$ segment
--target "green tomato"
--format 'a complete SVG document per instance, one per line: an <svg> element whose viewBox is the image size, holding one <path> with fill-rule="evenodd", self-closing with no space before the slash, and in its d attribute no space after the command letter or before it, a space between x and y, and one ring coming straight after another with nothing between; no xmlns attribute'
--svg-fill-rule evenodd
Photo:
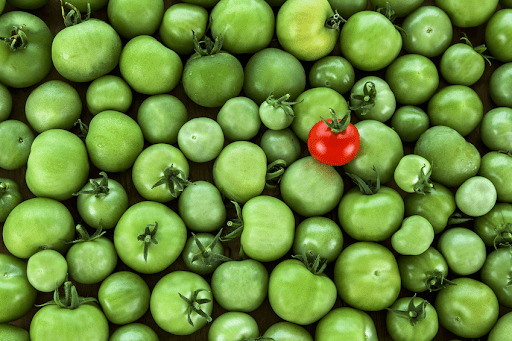
<svg viewBox="0 0 512 341"><path fill-rule="evenodd" d="M131 167L142 150L144 145L144 139L142 131L137 122L127 115L118 111L106 110L94 116L90 122L88 132L85 141L91 162L99 169L108 172L122 172Z"/></svg>
<svg viewBox="0 0 512 341"><path fill-rule="evenodd" d="M448 221L451 215L455 212L456 206L455 197L452 191L439 183L433 182L433 187L430 191L424 194L418 193L409 193L404 198L405 212L405 216L419 215L427 219L433 227L436 234L442 232L448 224Z"/></svg>
<svg viewBox="0 0 512 341"><path fill-rule="evenodd" d="M219 229L225 224L226 218L226 209L224 205L220 191L212 183L205 181L196 181L184 189L178 200L178 211L180 216L189 230L196 232L212 232Z"/></svg>
<svg viewBox="0 0 512 341"><path fill-rule="evenodd" d="M389 1L379 0L369 0L374 9L381 8L385 8L388 1L391 9L392 9L397 17L403 17L414 11L417 8L423 3L423 0L393 0Z"/></svg>
<svg viewBox="0 0 512 341"><path fill-rule="evenodd" d="M242 312L225 312L214 320L209 329L208 334L208 341L226 341L224 340L241 341L248 340L257 338L260 334L258 325L255 319L249 314Z"/></svg>
<svg viewBox="0 0 512 341"><path fill-rule="evenodd" d="M487 49L492 56L503 63L512 62L512 48L505 42L512 39L512 9L508 8L509 9L502 9L495 12L489 20L485 28L485 41Z"/></svg>
<svg viewBox="0 0 512 341"><path fill-rule="evenodd" d="M482 176L475 176L468 179L460 185L455 194L455 199L457 207L465 214L474 217L485 215L487 213L494 207L497 199L497 191L493 183L488 179Z"/></svg>
<svg viewBox="0 0 512 341"><path fill-rule="evenodd" d="M214 272L214 270L224 261L217 256L224 256L225 250L222 244L213 234L207 233L197 233L187 239L187 241L181 254L183 261L188 270L201 275L208 275ZM198 244L199 243L204 247L205 251L202 251Z"/></svg>
<svg viewBox="0 0 512 341"><path fill-rule="evenodd" d="M179 130L177 140L179 148L188 159L193 162L202 163L210 161L216 158L224 147L224 135L221 126L213 119L206 117L197 117L186 122Z"/></svg>
<svg viewBox="0 0 512 341"><path fill-rule="evenodd" d="M127 193L123 186L118 181L108 178L105 172L101 172L102 179L92 179L77 193L72 194L78 196L77 201L77 209L80 216L88 226L97 229L101 226L103 230L110 229L115 227L119 219L129 206L129 202Z"/></svg>
<svg viewBox="0 0 512 341"><path fill-rule="evenodd" d="M502 244L508 244L511 242L510 235L512 224L512 205L508 203L497 203L488 213L475 219L474 226L474 230L482 239L487 246L492 247L498 247Z"/></svg>
<svg viewBox="0 0 512 341"><path fill-rule="evenodd" d="M294 254L298 255L302 254L303 249L307 255L313 258L319 255L328 262L334 261L339 255L343 247L344 238L341 229L333 220L326 217L318 216L306 218L296 228L293 246L293 250Z"/></svg>
<svg viewBox="0 0 512 341"><path fill-rule="evenodd" d="M243 90L246 96L253 100L258 106L272 93L278 98L286 94L290 94L290 101L294 101L305 89L306 83L306 75L304 67L298 59L290 53L277 48L265 48L252 55L247 62L244 69L244 79Z"/></svg>
<svg viewBox="0 0 512 341"><path fill-rule="evenodd" d="M267 162L265 153L259 146L251 142L245 141L234 141L223 148L213 165L213 179L215 184L224 197L242 204L254 197L262 193L265 186L265 176L267 168Z"/></svg>
<svg viewBox="0 0 512 341"><path fill-rule="evenodd" d="M495 294L487 285L477 280L467 277L460 277L453 280L456 285L450 285L439 292L436 297L434 306L438 314L440 324L449 331L460 337L467 338L480 338L489 332L497 321L499 313L499 304Z"/></svg>
<svg viewBox="0 0 512 341"><path fill-rule="evenodd" d="M259 107L253 100L247 97L238 96L228 100L221 108L218 113L216 118L217 122L221 127L224 134L225 138L231 141L246 141L255 137L259 132L261 124L261 120L259 114Z"/></svg>
<svg viewBox="0 0 512 341"><path fill-rule="evenodd" d="M344 171L356 175L365 181L373 180L375 176L374 167L375 167L379 175L381 183L385 184L393 178L395 169L404 155L403 145L398 134L391 128L381 122L373 120L365 120L357 123L355 125L359 132L361 140L361 146L359 151L355 158L347 164L343 166Z"/></svg>
<svg viewBox="0 0 512 341"><path fill-rule="evenodd" d="M286 165L290 165L300 157L301 147L299 139L291 129L287 128L280 130L275 130L267 129L261 137L260 146L262 148L266 155L268 163L271 163L277 160L281 160L285 161Z"/></svg>
<svg viewBox="0 0 512 341"><path fill-rule="evenodd" d="M25 106L25 113L27 120L32 128L38 133L51 129L57 129L57 128L69 130L80 117L82 110L82 102L78 92L72 85L60 80L50 80L40 85L31 92L26 101Z"/></svg>
<svg viewBox="0 0 512 341"><path fill-rule="evenodd" d="M509 336L511 331L510 328L512 316L510 312L501 316L493 327L489 333L487 341L497 341L505 339Z"/></svg>
<svg viewBox="0 0 512 341"><path fill-rule="evenodd" d="M343 195L339 204L338 211L338 217L343 231L358 241L383 241L390 237L399 229L404 217L404 204L401 195L395 190L390 187L382 186L373 194L365 194L356 186Z"/></svg>
<svg viewBox="0 0 512 341"><path fill-rule="evenodd" d="M376 76L366 76L357 81L351 89L350 100L350 107L360 120L376 120L381 122L385 122L389 120L395 111L396 107L396 98L388 83L384 80Z"/></svg>
<svg viewBox="0 0 512 341"><path fill-rule="evenodd" d="M494 103L499 107L507 107L512 108L512 96L509 91L506 90L511 88L512 82L512 62L503 64L494 70L489 81L489 89L491 98Z"/></svg>
<svg viewBox="0 0 512 341"><path fill-rule="evenodd" d="M0 167L9 170L13 170L18 169L26 165L31 151L31 147L35 136L29 126L21 121L15 120L8 120L0 122L0 145L4 151L0 156Z"/></svg>
<svg viewBox="0 0 512 341"><path fill-rule="evenodd" d="M344 249L336 261L334 268L334 278L339 296L345 302L354 308L366 311L378 311L386 308L392 305L399 296L401 285L400 275L396 259L391 251L383 245L373 242L355 242Z"/></svg>
<svg viewBox="0 0 512 341"><path fill-rule="evenodd" d="M391 126L398 134L403 142L416 142L419 137L429 128L429 119L427 114L420 107L414 106L402 106L396 110L391 119Z"/></svg>
<svg viewBox="0 0 512 341"><path fill-rule="evenodd" d="M328 276L323 273L316 274L305 266L304 263L296 259L286 259L278 264L272 271L269 278L269 286L268 297L272 310L283 320L301 325L306 325L311 324L319 320L329 312L333 307L337 297L335 284Z"/></svg>
<svg viewBox="0 0 512 341"><path fill-rule="evenodd" d="M303 92L294 101L298 103L293 106L295 117L291 125L291 127L294 132L303 142L307 143L307 139L310 131L313 126L324 117L328 116L330 107L339 115L338 118L343 118L348 110L348 104L344 97L336 91L330 88L322 87L308 89Z"/></svg>
<svg viewBox="0 0 512 341"><path fill-rule="evenodd" d="M132 90L123 78L113 75L105 75L96 79L92 82L89 85L86 92L86 102L89 112L93 115L95 115L102 111L109 110L119 111L125 113L131 106L133 97Z"/></svg>
<svg viewBox="0 0 512 341"><path fill-rule="evenodd" d="M275 130L281 130L289 127L293 120L294 116L292 106L295 102L289 102L289 93L279 98L275 98L273 94L270 94L268 98L260 105L259 110L259 115L262 122L268 129Z"/></svg>
<svg viewBox="0 0 512 341"><path fill-rule="evenodd" d="M466 43L459 43L451 45L442 55L439 66L439 70L444 79L451 84L456 84L470 86L477 82L482 76L485 70L485 61L481 51L474 48L467 39Z"/></svg>
<svg viewBox="0 0 512 341"><path fill-rule="evenodd" d="M150 327L144 324L138 323L129 323L131 324L124 325L116 329L110 336L109 341L159 341L159 338L156 332Z"/></svg>
<svg viewBox="0 0 512 341"><path fill-rule="evenodd" d="M144 138L152 144L161 143L176 144L178 135L180 128L188 121L188 113L187 109L181 100L174 96L169 94L160 94L147 97L140 105L138 110L136 119L142 131Z"/></svg>
<svg viewBox="0 0 512 341"><path fill-rule="evenodd" d="M8 119L10 114L12 110L12 106L13 102L12 96L8 88L4 85L0 83L0 122L2 122Z"/></svg>
<svg viewBox="0 0 512 341"><path fill-rule="evenodd" d="M186 233L186 227L179 215L163 204L151 201L143 201L129 207L118 222L114 231L114 244L119 257L121 261L134 270L144 274L152 274L162 271L172 264L180 255L184 247L187 238Z"/></svg>
<svg viewBox="0 0 512 341"><path fill-rule="evenodd" d="M208 20L208 12L203 6L182 2L184 3L174 3L165 11L159 29L160 36L164 45L181 55L189 55L194 52L193 31L198 39L202 39L206 31Z"/></svg>
<svg viewBox="0 0 512 341"><path fill-rule="evenodd" d="M482 267L480 273L481 280L491 288L496 295L500 304L508 308L512 307L512 289L509 284L510 269L512 266L512 254L510 248L504 247L492 251L488 254Z"/></svg>
<svg viewBox="0 0 512 341"><path fill-rule="evenodd" d="M241 261L234 261L226 262L218 266L213 273L211 279L211 284L212 292L216 302L222 307L229 311L234 311L251 312L259 308L267 296L269 277L268 270L258 261L251 259L246 259Z"/></svg>
<svg viewBox="0 0 512 341"><path fill-rule="evenodd" d="M480 137L485 146L494 151L502 150L505 151L512 151L512 108L500 107L498 108L493 108L484 115L480 127Z"/></svg>
<svg viewBox="0 0 512 341"><path fill-rule="evenodd" d="M430 161L432 168L431 179L445 186L452 187L460 186L464 181L477 174L481 161L480 153L474 145L464 139L462 135L454 129L446 126L439 125L431 127L423 133L417 141L414 148L414 153L421 156Z"/></svg>
<svg viewBox="0 0 512 341"><path fill-rule="evenodd" d="M207 281L199 275L191 272L183 271L173 271L160 279L153 288L150 299L150 308L151 314L157 325L167 332L176 335L189 335L203 327L212 320L211 316L213 305L211 288ZM201 315L196 311L201 310Z"/></svg>
<svg viewBox="0 0 512 341"><path fill-rule="evenodd" d="M141 35L152 35L159 28L164 12L164 0L152 0L141 2L134 0L108 0L107 14L109 21L112 26L123 38L128 39Z"/></svg>
<svg viewBox="0 0 512 341"><path fill-rule="evenodd" d="M273 324L268 328L262 336L273 339L275 341L313 341L311 334L304 328L298 325L286 321L282 321Z"/></svg>
<svg viewBox="0 0 512 341"><path fill-rule="evenodd" d="M394 176L395 183L404 191L408 193L422 193L434 187L429 179L429 177L431 170L431 165L428 160L418 155L413 154L410 154L403 156L395 169Z"/></svg>
<svg viewBox="0 0 512 341"><path fill-rule="evenodd" d="M450 284L446 280L449 270L448 265L443 255L438 250L431 246L424 252L418 255L401 255L397 257L397 261L403 287L412 292L437 291Z"/></svg>
<svg viewBox="0 0 512 341"><path fill-rule="evenodd" d="M0 304L4 307L9 307L9 309L3 309L0 313L0 323L4 323L14 321L26 315L32 308L35 302L37 294L37 290L31 285L27 278L27 262L7 253L0 253L0 272L2 275L0 278Z"/></svg>
<svg viewBox="0 0 512 341"><path fill-rule="evenodd" d="M440 125L451 127L463 136L466 136L474 130L481 123L483 116L483 104L478 94L472 88L462 85L451 85L443 88L431 97L428 103L427 113L428 113L431 125L435 126Z"/></svg>
<svg viewBox="0 0 512 341"><path fill-rule="evenodd" d="M461 27L461 28L476 27L481 25L489 19L497 9L498 0L488 0L484 1L476 0L469 0L463 3L455 0L436 0L435 4L448 14L454 26Z"/></svg>
<svg viewBox="0 0 512 341"><path fill-rule="evenodd" d="M7 340L10 341L10 340L15 341L30 341L29 334L29 332L21 327L14 325L5 323L1 323L3 324L0 324L0 335Z"/></svg>
<svg viewBox="0 0 512 341"><path fill-rule="evenodd" d="M265 195L259 195L248 200L243 207L242 212L243 229L240 239L240 243L243 248L244 253L251 258L263 262L267 262L274 261L284 256L291 248L293 244L295 231L295 219L291 208L278 198Z"/></svg>
<svg viewBox="0 0 512 341"><path fill-rule="evenodd" d="M151 95L162 94L170 92L177 86L181 78L183 70L183 64L178 54L164 45L154 37L149 35L140 35L131 39L124 46L119 59L119 68L122 76L134 91L144 94Z"/></svg>
<svg viewBox="0 0 512 341"><path fill-rule="evenodd" d="M437 312L433 306L427 301L422 298L413 296L415 297L401 297L390 307L386 315L386 327L391 337L396 341L429 341L433 339L438 332L439 325Z"/></svg>
<svg viewBox="0 0 512 341"><path fill-rule="evenodd" d="M419 105L424 103L430 99L437 90L439 83L439 77L436 65L428 58L419 54L407 54L397 58L391 63L387 69L385 78L396 98L396 101L405 105Z"/></svg>
<svg viewBox="0 0 512 341"><path fill-rule="evenodd" d="M43 249L52 249L61 252L68 250L70 246L63 241L72 241L75 234L75 226L72 215L65 205L58 201L48 198L32 198L24 201L15 207L8 216L3 227L3 241L8 251L16 257L28 259L37 252Z"/></svg>
<svg viewBox="0 0 512 341"><path fill-rule="evenodd" d="M13 209L19 204L23 201L23 200L18 184L14 180L0 177L0 223L5 222L8 216Z"/></svg>
<svg viewBox="0 0 512 341"><path fill-rule="evenodd" d="M267 47L271 43L275 28L275 17L271 7L265 0L249 0L242 2L234 0L220 0L214 7L210 14L210 27L212 36L223 36L223 48L229 52L235 54L253 54Z"/></svg>
<svg viewBox="0 0 512 341"><path fill-rule="evenodd" d="M0 63L2 67L0 71L0 83L6 86L16 88L25 88L34 85L43 80L52 68L52 61L51 52L53 36L49 28L43 20L36 16L25 11L11 11L2 15L0 19L0 36L8 38L8 42L13 43L13 49L7 44L0 44ZM23 33L26 35L25 42L12 37Z"/></svg>
<svg viewBox="0 0 512 341"><path fill-rule="evenodd" d="M150 300L150 290L148 286L141 276L133 272L127 271L119 271L111 274L103 280L98 290L98 300L107 319L111 322L118 325L123 325L131 323L137 320L143 316L149 308Z"/></svg>
<svg viewBox="0 0 512 341"><path fill-rule="evenodd" d="M334 48L338 39L339 35L338 31L333 27L329 27L327 24L334 13L328 0L310 0L306 1L298 0L287 1L280 7L276 17L276 34L279 42L283 49L301 60L308 61L315 61L329 54Z"/></svg>
<svg viewBox="0 0 512 341"><path fill-rule="evenodd" d="M408 53L422 55L429 58L438 56L444 52L450 45L453 35L453 28L449 17L441 8L434 6L421 6L408 15L404 20L401 26L405 33L402 35L404 50Z"/></svg>
<svg viewBox="0 0 512 341"><path fill-rule="evenodd" d="M281 179L280 185L280 189L283 200L293 211L305 217L320 216L326 214L334 209L339 204L343 194L344 188L343 180L340 175L333 166L327 165L319 162L311 156L307 156L292 163L285 171Z"/></svg>
<svg viewBox="0 0 512 341"><path fill-rule="evenodd" d="M40 8L44 6L48 1L49 0L29 0L31 1L23 0L8 0L8 3L13 6L24 10L32 10Z"/></svg>
<svg viewBox="0 0 512 341"><path fill-rule="evenodd" d="M87 149L81 139L69 131L61 129L51 129L37 135L32 144L30 153L27 162L27 168L25 176L27 186L34 195L38 196L51 198L62 201L70 198L85 185L89 172L89 165Z"/></svg>
<svg viewBox="0 0 512 341"><path fill-rule="evenodd" d="M214 6L219 0L186 0L182 2L198 5L208 9Z"/></svg>
<svg viewBox="0 0 512 341"><path fill-rule="evenodd" d="M485 154L482 158L481 166L478 175L482 176L490 180L493 184L497 193L497 201L504 202L512 203L512 184L511 180L512 168L512 155L502 152L492 151Z"/></svg>
<svg viewBox="0 0 512 341"><path fill-rule="evenodd" d="M331 5L332 9L337 11L342 17L342 18L347 19L354 14L358 12L366 10L368 6L369 2L368 0L355 0L351 1L339 0L328 0Z"/></svg>
<svg viewBox="0 0 512 341"><path fill-rule="evenodd" d="M103 20L92 18L75 25L69 26L59 31L53 40L51 48L51 55L53 64L60 75L69 80L75 82L88 82L109 73L119 64L122 47L122 43L118 34L114 28Z"/></svg>
<svg viewBox="0 0 512 341"><path fill-rule="evenodd" d="M402 46L402 38L389 19L382 14L378 12L366 10L358 12L351 16L343 26L339 37L341 50L344 57L356 68L363 71L376 71L382 69L387 66L397 57L401 50Z"/></svg>
<svg viewBox="0 0 512 341"><path fill-rule="evenodd" d="M455 227L447 230L440 236L437 245L438 250L443 254L451 271L461 276L466 276L475 273L481 269L486 259L486 247L484 242L478 235L478 234L469 229L460 227Z"/></svg>
<svg viewBox="0 0 512 341"><path fill-rule="evenodd" d="M391 236L391 244L394 250L400 254L405 255L418 255L426 251L433 242L435 233L433 227L427 219L418 215L414 215L404 219L399 229Z"/></svg>
<svg viewBox="0 0 512 341"><path fill-rule="evenodd" d="M347 93L353 86L355 82L355 72L353 66L344 58L340 56L325 56L314 63L311 68L308 77L311 87L327 87L333 89L341 94ZM343 14L338 11L342 17L346 18ZM332 0L331 1L330 0L332 6Z"/></svg>
<svg viewBox="0 0 512 341"><path fill-rule="evenodd" d="M315 340L318 341L352 340L357 341L377 341L378 339L377 333L374 321L372 319L366 312L349 307L340 307L332 310L319 321L315 331Z"/></svg>
<svg viewBox="0 0 512 341"><path fill-rule="evenodd" d="M68 272L68 265L65 257L57 251L49 249L45 249L36 253L29 258L27 264L27 278L31 285L40 292L52 292L63 284L66 279Z"/></svg>

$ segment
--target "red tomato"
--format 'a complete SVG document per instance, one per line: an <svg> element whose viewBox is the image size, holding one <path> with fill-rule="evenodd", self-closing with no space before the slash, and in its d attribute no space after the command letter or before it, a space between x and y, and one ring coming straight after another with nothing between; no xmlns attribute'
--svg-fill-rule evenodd
<svg viewBox="0 0 512 341"><path fill-rule="evenodd" d="M350 114L348 114L342 119L338 119L335 113L331 108L332 119L324 119L316 123L309 132L307 143L310 154L317 160L325 164L336 166L344 165L353 160L359 151L360 143L360 136L356 127L350 123Z"/></svg>

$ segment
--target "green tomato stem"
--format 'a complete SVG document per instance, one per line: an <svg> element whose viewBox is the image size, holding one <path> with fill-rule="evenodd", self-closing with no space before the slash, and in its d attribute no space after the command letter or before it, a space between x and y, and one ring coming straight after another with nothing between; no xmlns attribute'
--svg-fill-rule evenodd
<svg viewBox="0 0 512 341"><path fill-rule="evenodd" d="M164 176L157 182L151 187L154 188L163 185L167 185L171 194L173 198L177 198L178 194L183 191L186 186L192 184L186 177L185 173L180 169L175 168L172 163L171 166L164 169Z"/></svg>
<svg viewBox="0 0 512 341"><path fill-rule="evenodd" d="M11 36L9 37L0 37L0 40L4 41L9 47L10 51L15 51L26 47L28 43L28 39L26 35L23 30L27 26L25 25L21 25L19 26L13 26L13 28L11 31Z"/></svg>
<svg viewBox="0 0 512 341"><path fill-rule="evenodd" d="M189 305L188 317L188 321L191 326L194 326L191 316L192 312L194 312L201 316L207 320L207 322L211 322L212 320L211 316L202 310L200 306L202 304L206 304L212 301L209 299L197 299L199 292L204 291L208 291L205 289L199 289L195 290L191 298L186 297L180 293L178 293L181 298Z"/></svg>
<svg viewBox="0 0 512 341"><path fill-rule="evenodd" d="M155 236L158 228L158 222L155 221L155 224L148 224L145 228L145 232L137 236L137 240L140 241L144 242L144 249L143 253L145 261L147 264L147 259L149 248L151 244L158 244L158 241L157 241ZM150 227L154 227L153 230L150 230Z"/></svg>

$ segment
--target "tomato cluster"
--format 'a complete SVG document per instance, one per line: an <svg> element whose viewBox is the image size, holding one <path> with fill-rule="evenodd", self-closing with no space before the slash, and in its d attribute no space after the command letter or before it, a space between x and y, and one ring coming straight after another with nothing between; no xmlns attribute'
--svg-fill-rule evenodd
<svg viewBox="0 0 512 341"><path fill-rule="evenodd" d="M0 339L43 341L97 340L286 341L392 340L511 339L512 295L509 281L512 255L512 1L505 0L169 0L0 0L0 227Z"/></svg>

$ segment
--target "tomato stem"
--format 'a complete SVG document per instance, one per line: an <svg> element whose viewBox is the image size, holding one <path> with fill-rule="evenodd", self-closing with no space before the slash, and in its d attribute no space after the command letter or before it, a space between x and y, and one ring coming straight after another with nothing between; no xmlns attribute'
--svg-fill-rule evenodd
<svg viewBox="0 0 512 341"><path fill-rule="evenodd" d="M338 119L337 116L336 112L331 108L329 109L332 117L331 121L322 117L321 118L324 122L331 130L334 133L340 133L344 131L349 126L350 122L350 111L347 111L347 113L342 119Z"/></svg>
<svg viewBox="0 0 512 341"><path fill-rule="evenodd" d="M306 267L311 273L315 275L319 275L323 273L327 265L327 259L321 257L321 255L319 254L313 257L308 255L305 249L306 248L302 248L302 251L300 255L292 255L292 258L294 258L303 262Z"/></svg>
<svg viewBox="0 0 512 341"><path fill-rule="evenodd" d="M286 167L286 163L284 160L278 159L269 164L267 168L266 179L265 177L266 183L266 187L271 188L276 188L280 181L284 172Z"/></svg>
<svg viewBox="0 0 512 341"><path fill-rule="evenodd" d="M144 249L143 253L146 264L147 263L147 259L149 248L149 247L152 243L154 244L158 244L158 241L157 241L155 236L157 231L158 226L158 222L155 221L155 224L150 224L146 225L144 233L141 234L137 236L137 240L145 242L144 243ZM150 227L154 227L154 229L150 231Z"/></svg>
<svg viewBox="0 0 512 341"><path fill-rule="evenodd" d="M193 183L186 179L186 176L183 170L175 168L173 163L171 166L164 168L164 175L160 179L160 180L153 185L152 188L163 185L167 185L171 194L175 198L177 198L178 194L182 192L186 186L193 184Z"/></svg>
<svg viewBox="0 0 512 341"><path fill-rule="evenodd" d="M484 44L479 45L475 47L473 45L465 33L463 31L463 37L460 38L460 40L462 40L476 52L481 55L484 60L488 62L489 66L493 65L492 64L490 60L491 59L495 59L495 58L489 55L485 55L483 54L487 49L486 45Z"/></svg>
<svg viewBox="0 0 512 341"><path fill-rule="evenodd" d="M205 289L199 289L195 290L190 299L186 297L180 293L178 293L181 298L189 305L188 317L188 321L191 326L194 326L191 316L192 312L194 312L201 316L207 320L207 322L211 322L212 320L211 316L202 310L200 306L202 304L206 304L212 301L209 299L197 299L198 294L202 291L208 291Z"/></svg>
<svg viewBox="0 0 512 341"><path fill-rule="evenodd" d="M109 192L108 183L108 178L107 174L103 171L102 170L99 174L103 177L99 183L94 179L90 179L89 181L93 189L89 190L82 190L76 193L73 193L73 196L78 196L81 194L89 194L93 195L97 198L101 197L102 195L106 196Z"/></svg>
<svg viewBox="0 0 512 341"><path fill-rule="evenodd" d="M76 288L72 283L72 282L67 280L67 277L65 283L63 284L64 288L64 299L59 294L58 287L56 287L54 291L53 300L47 302L36 306L37 307L43 307L49 305L56 305L64 309L76 309L81 305L87 303L93 302L98 303L97 299L93 297L82 297L78 295Z"/></svg>
<svg viewBox="0 0 512 341"><path fill-rule="evenodd" d="M71 3L67 2L63 3L63 0L60 0L61 6L61 11L65 26L67 27L76 25L82 22L90 19L91 11L90 4L88 0L87 2L87 13L85 18L82 18L81 12L73 5ZM67 5L71 10L66 14L65 12L64 5Z"/></svg>
<svg viewBox="0 0 512 341"><path fill-rule="evenodd" d="M350 109L355 111L364 116L375 106L375 101L377 94L376 88L374 82L368 81L363 86L363 95L357 95L352 92L350 96L351 102L356 103L356 104L350 106Z"/></svg>
<svg viewBox="0 0 512 341"><path fill-rule="evenodd" d="M26 47L28 43L28 39L26 35L23 30L26 26L25 23L24 25L18 26L13 26L13 28L11 31L11 36L9 37L0 37L0 40L4 41L9 47L10 51L15 51L19 49L22 49Z"/></svg>
<svg viewBox="0 0 512 341"><path fill-rule="evenodd" d="M375 181L371 180L367 182L366 182L358 176L354 174L348 173L346 173L359 188L362 193L367 195L371 195L375 194L379 191L380 187L380 178L377 170L375 166L372 167L376 175Z"/></svg>
<svg viewBox="0 0 512 341"><path fill-rule="evenodd" d="M401 310L386 308L387 310L392 312L403 316L409 319L411 326L415 326L417 322L424 320L426 316L426 307L429 301L423 300L418 305L414 305L414 300L416 297L416 292L409 302L407 310Z"/></svg>
<svg viewBox="0 0 512 341"><path fill-rule="evenodd" d="M213 252L214 248L218 242L223 229L221 228L220 230L210 244L205 247L196 236L192 231L191 233L196 244L200 250L200 253L194 255L191 262L192 263L198 260L202 260L203 263L208 266L212 266L215 262L220 261L231 261L232 259L221 254Z"/></svg>
<svg viewBox="0 0 512 341"><path fill-rule="evenodd" d="M347 21L336 11L338 10L334 10L334 15L326 19L324 26L329 29L334 29L339 32L340 30L341 25Z"/></svg>

